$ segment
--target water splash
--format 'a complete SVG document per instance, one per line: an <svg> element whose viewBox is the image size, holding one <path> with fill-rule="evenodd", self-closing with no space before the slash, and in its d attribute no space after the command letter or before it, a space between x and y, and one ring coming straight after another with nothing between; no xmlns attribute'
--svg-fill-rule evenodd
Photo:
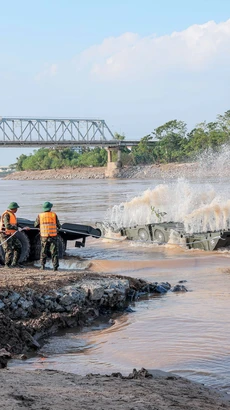
<svg viewBox="0 0 230 410"><path fill-rule="evenodd" d="M187 232L202 232L208 230L215 230L229 227L230 207L230 201L222 202L221 198L215 191L213 187L207 184L204 189L185 180L181 178L175 183L157 185L154 189L145 191L140 195L127 202L116 205L106 213L106 222L115 228L127 227L152 223L167 222L180 222L184 223Z"/></svg>
<svg viewBox="0 0 230 410"><path fill-rule="evenodd" d="M201 154L197 160L196 173L196 181L191 182L182 177L175 182L162 183L153 189L149 189L140 194L129 201L116 205L106 213L105 222L111 226L114 230L122 228L161 222L180 222L184 224L186 232L191 233L200 232L215 231L223 229L230 230L230 200L226 197L230 196L230 192L222 185L221 180L224 176L228 176L230 172L230 145L223 145L218 153L208 150ZM199 182L209 177L211 182L213 176L219 184L215 189L211 183ZM193 179L195 175L192 174Z"/></svg>
<svg viewBox="0 0 230 410"><path fill-rule="evenodd" d="M223 229L228 230L230 229L230 200L223 202L217 197L209 204L200 207L200 208L196 209L184 218L184 224L187 232L198 232L215 231Z"/></svg>
<svg viewBox="0 0 230 410"><path fill-rule="evenodd" d="M211 177L215 177L215 179L220 179L225 176L229 175L230 169L230 148L229 144L225 144L220 147L218 153L210 148L206 150L201 154L197 158L197 172L196 174L198 178Z"/></svg>

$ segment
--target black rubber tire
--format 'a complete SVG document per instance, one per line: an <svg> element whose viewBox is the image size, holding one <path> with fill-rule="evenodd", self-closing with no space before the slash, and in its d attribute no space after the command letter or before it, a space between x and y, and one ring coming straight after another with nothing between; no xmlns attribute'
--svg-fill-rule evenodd
<svg viewBox="0 0 230 410"><path fill-rule="evenodd" d="M38 260L40 259L41 247L40 234L37 234L34 239L31 245L31 248L30 259L34 260ZM58 236L58 243L59 259L61 259L64 257L65 253L66 246L64 241L62 237L59 234Z"/></svg>
<svg viewBox="0 0 230 410"><path fill-rule="evenodd" d="M15 235L20 242L21 242L22 248L21 255L19 261L20 263L25 261L28 259L30 252L30 242L28 236L23 232L17 232ZM3 249L1 245L0 248L0 261L3 265L5 262L5 254Z"/></svg>
<svg viewBox="0 0 230 410"><path fill-rule="evenodd" d="M153 233L153 240L154 240L161 244L164 243L166 243L166 239L165 235L163 231L159 229L156 229Z"/></svg>
<svg viewBox="0 0 230 410"><path fill-rule="evenodd" d="M3 265L5 264L5 256L4 251L1 245L0 246L0 264Z"/></svg>
<svg viewBox="0 0 230 410"><path fill-rule="evenodd" d="M151 240L149 231L148 230L144 228L140 228L139 230L138 228L138 239L139 237L140 241L145 242L149 242Z"/></svg>

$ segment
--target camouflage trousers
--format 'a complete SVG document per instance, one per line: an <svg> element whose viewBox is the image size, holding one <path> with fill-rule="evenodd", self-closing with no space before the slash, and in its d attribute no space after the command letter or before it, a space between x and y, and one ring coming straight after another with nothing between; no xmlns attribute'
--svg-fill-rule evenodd
<svg viewBox="0 0 230 410"><path fill-rule="evenodd" d="M22 247L21 243L17 237L15 235L11 237L4 234L0 233L0 242L2 243L2 247L5 253L5 264L9 266L12 264L17 264L20 258Z"/></svg>
<svg viewBox="0 0 230 410"><path fill-rule="evenodd" d="M46 260L50 252L50 254L54 268L58 268L59 267L58 248L58 237L54 237L42 238L41 236L41 248L40 261L42 266L45 266Z"/></svg>

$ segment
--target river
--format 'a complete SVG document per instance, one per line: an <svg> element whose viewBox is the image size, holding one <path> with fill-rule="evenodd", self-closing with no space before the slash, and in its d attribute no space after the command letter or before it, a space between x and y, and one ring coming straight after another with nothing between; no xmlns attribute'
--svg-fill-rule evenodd
<svg viewBox="0 0 230 410"><path fill-rule="evenodd" d="M115 323L111 326L107 320L81 330L71 329L56 335L47 340L41 350L42 356L31 357L25 362L14 360L9 366L21 366L26 369L45 368L69 371L80 374L121 372L126 375L134 368L155 368L174 372L195 381L230 391L230 326L229 317L230 276L229 261L230 253L227 249L211 252L187 249L173 242L165 245L151 244L147 245L120 239L118 235L114 235L114 240L88 238L85 249L77 249L71 242L67 252L72 257L79 255L92 263L91 269L99 272L119 273L152 281L168 281L173 285L182 280L189 291L185 293L169 292L165 295L154 296L131 304L133 312L120 314L113 317ZM5 210L9 202L16 200L19 204L18 217L33 218L40 212L43 201L52 202L61 222L85 223L93 225L97 221L106 220L120 225L125 221L147 222L154 216L151 210L152 204L159 211L164 211L172 221L173 216L187 222L191 230L191 224L208 223L228 226L230 207L227 200L230 196L230 187L227 179L208 180L163 182L155 180L84 180L12 181L0 180L1 189L4 194L1 200L1 213ZM201 208L206 217L200 218Z"/></svg>

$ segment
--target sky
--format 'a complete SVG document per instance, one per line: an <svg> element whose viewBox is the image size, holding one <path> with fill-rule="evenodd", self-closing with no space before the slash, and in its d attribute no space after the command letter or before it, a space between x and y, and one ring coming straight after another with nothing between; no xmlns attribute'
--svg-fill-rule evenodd
<svg viewBox="0 0 230 410"><path fill-rule="evenodd" d="M216 116L230 109L230 0L195 0L188 2L177 0L84 0L40 0L36 2L24 0L0 0L0 116L96 118L104 119L112 132L124 133L127 139L139 139L150 133L157 127L172 119L184 120L190 129L203 120L214 121ZM0 148L0 166L14 163L19 154L33 152L34 148L30 149L20 149Z"/></svg>

